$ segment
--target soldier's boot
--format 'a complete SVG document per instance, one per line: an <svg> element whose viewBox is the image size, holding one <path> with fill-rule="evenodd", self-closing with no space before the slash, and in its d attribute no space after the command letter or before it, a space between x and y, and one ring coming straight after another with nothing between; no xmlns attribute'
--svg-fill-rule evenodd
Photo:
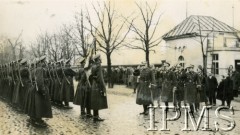
<svg viewBox="0 0 240 135"><path fill-rule="evenodd" d="M88 107L87 110L86 118L92 118L93 116L91 113L91 111Z"/></svg>
<svg viewBox="0 0 240 135"><path fill-rule="evenodd" d="M178 102L178 108L181 109L181 102L182 101Z"/></svg>
<svg viewBox="0 0 240 135"><path fill-rule="evenodd" d="M101 118L99 116L99 110L93 110L93 121L96 122L100 121L98 122L103 121L105 120Z"/></svg>
<svg viewBox="0 0 240 135"><path fill-rule="evenodd" d="M65 104L64 108L68 109L72 109L74 107L69 106L69 102L64 101L66 102L64 102Z"/></svg>
<svg viewBox="0 0 240 135"><path fill-rule="evenodd" d="M231 100L227 100L227 105L230 109L231 101Z"/></svg>
<svg viewBox="0 0 240 135"><path fill-rule="evenodd" d="M221 106L225 106L225 101L223 100L221 100Z"/></svg>
<svg viewBox="0 0 240 135"><path fill-rule="evenodd" d="M81 115L81 116L85 116L86 115L85 111L85 107L81 105L80 109Z"/></svg>

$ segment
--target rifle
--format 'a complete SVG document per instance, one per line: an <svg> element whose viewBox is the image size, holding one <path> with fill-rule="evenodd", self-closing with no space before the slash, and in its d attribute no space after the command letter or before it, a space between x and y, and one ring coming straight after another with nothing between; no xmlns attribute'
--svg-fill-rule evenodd
<svg viewBox="0 0 240 135"><path fill-rule="evenodd" d="M48 74L49 72L49 76L51 80L52 82L53 80L51 76L49 68L46 62L45 64L47 68Z"/></svg>
<svg viewBox="0 0 240 135"><path fill-rule="evenodd" d="M32 86L33 85L32 76L31 69L30 71L31 64L29 60L28 64L29 62L28 70L29 74L29 78L31 82Z"/></svg>
<svg viewBox="0 0 240 135"><path fill-rule="evenodd" d="M18 74L20 82L22 86L23 88L24 86L21 78L20 71L19 62L17 61L18 70Z"/></svg>
<svg viewBox="0 0 240 135"><path fill-rule="evenodd" d="M53 69L55 72L57 79L60 84L61 86L61 84L60 80L56 71L56 66L55 69Z"/></svg>
<svg viewBox="0 0 240 135"><path fill-rule="evenodd" d="M34 74L34 77L35 81L36 91L38 91L38 88L36 74L36 64L37 60L35 58L34 67L34 72L33 70Z"/></svg>
<svg viewBox="0 0 240 135"><path fill-rule="evenodd" d="M8 63L7 68L7 73L9 85L10 87L10 74L9 76L10 72L10 68L9 70L10 64L11 63Z"/></svg>
<svg viewBox="0 0 240 135"><path fill-rule="evenodd" d="M70 83L65 74L62 67L62 64L60 62L61 65L61 69L64 77L67 81L69 85Z"/></svg>
<svg viewBox="0 0 240 135"><path fill-rule="evenodd" d="M13 62L11 68L12 79L15 86L15 83L13 71L14 70L13 67Z"/></svg>

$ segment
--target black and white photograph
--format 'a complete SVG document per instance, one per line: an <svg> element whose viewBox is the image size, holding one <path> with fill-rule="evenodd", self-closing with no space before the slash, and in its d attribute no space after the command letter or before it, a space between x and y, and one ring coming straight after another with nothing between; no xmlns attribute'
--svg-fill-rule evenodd
<svg viewBox="0 0 240 135"><path fill-rule="evenodd" d="M240 0L0 0L0 135L166 135L239 135L240 129Z"/></svg>

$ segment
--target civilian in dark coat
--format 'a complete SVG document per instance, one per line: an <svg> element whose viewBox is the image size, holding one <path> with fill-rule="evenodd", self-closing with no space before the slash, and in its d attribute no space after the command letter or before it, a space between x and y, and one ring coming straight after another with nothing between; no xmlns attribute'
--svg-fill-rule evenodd
<svg viewBox="0 0 240 135"><path fill-rule="evenodd" d="M225 105L225 101L227 102L227 106L230 107L231 103L231 100L232 102L234 96L233 83L232 78L231 80L230 76L227 76L225 80L224 78L220 83L218 87L217 99L220 99L222 102L223 107Z"/></svg>
<svg viewBox="0 0 240 135"><path fill-rule="evenodd" d="M216 97L215 93L216 95L216 91L218 84L217 79L211 74L213 73L209 73L209 76L207 78L207 83L206 81L207 87L207 93L209 100L210 105L216 105Z"/></svg>
<svg viewBox="0 0 240 135"><path fill-rule="evenodd" d="M224 101L225 103L224 99L225 101L224 97L224 93L225 93L224 89L224 85L225 81L224 83L225 79L225 76L222 76L222 79L218 86L217 90L217 94L216 98L222 101L222 104L220 105L224 106L225 105Z"/></svg>

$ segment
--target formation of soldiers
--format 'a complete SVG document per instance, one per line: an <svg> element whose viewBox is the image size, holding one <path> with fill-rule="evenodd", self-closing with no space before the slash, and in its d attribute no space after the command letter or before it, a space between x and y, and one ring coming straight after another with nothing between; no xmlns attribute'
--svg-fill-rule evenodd
<svg viewBox="0 0 240 135"><path fill-rule="evenodd" d="M93 114L94 116L93 120L98 121L104 120L99 117L98 110L107 108L106 88L104 82L102 73L100 55L96 55L95 57L88 60L88 65L86 68L80 69L78 74L72 68L71 70L70 60L62 60L55 62L51 62L47 63L46 56L42 56L31 61L27 61L27 59L23 59L4 64L0 66L0 97L5 100L9 103L15 108L19 111L26 114L31 118L27 121L35 126L46 127L47 123L41 118L52 118L52 104L62 108L69 109L73 108L69 106L69 102L74 102L74 104L77 104L84 108L88 107L88 118L92 117L90 109L93 110ZM74 92L73 77L76 76L76 79L80 81L76 94L74 96ZM79 103L78 102L79 97L83 97L83 102ZM88 99L84 97L87 95ZM89 98L92 96L94 98ZM82 63L85 59L80 63Z"/></svg>
<svg viewBox="0 0 240 135"><path fill-rule="evenodd" d="M81 66L78 73L71 69L70 60L62 60L55 62L46 62L46 55L35 59L30 62L25 59L14 61L0 66L0 96L11 104L15 108L25 113L30 117L29 122L34 125L45 127L48 125L41 118L53 118L51 104L68 109L71 109L68 102L72 102L76 105L80 105L81 116L85 118L93 118L94 121L101 121L105 120L99 117L99 110L108 108L106 89L104 79L105 73L101 66L101 56L99 55L92 56L92 54L86 58L82 58L80 61ZM205 103L205 105L216 105L216 99L221 100L224 106L227 101L227 104L230 108L231 101L237 94L240 84L240 73L229 68L227 76L225 75L219 85L216 78L210 73L206 76L204 76L202 67L198 66L197 72L194 71L194 66L190 65L184 68L179 64L172 66L165 61L160 68L156 68L153 66L148 67L146 63L133 70L133 68L128 68L122 72L123 76L125 72L125 79L130 81L132 83L134 90L134 94L137 90L136 104L143 105L143 112L139 114L147 115L148 111L147 107L157 101L160 106L160 102L164 102L167 107L171 101L178 110L183 105L189 105L192 113L200 109L200 103ZM79 82L74 96L73 76ZM93 110L93 116L91 113ZM119 74L121 70L119 69Z"/></svg>
<svg viewBox="0 0 240 135"><path fill-rule="evenodd" d="M171 101L176 109L180 109L182 105L186 105L190 106L190 111L192 114L200 109L200 104L211 105L216 106L216 99L222 100L222 105L224 105L225 100L230 108L231 101L234 97L238 95L233 93L239 90L240 82L240 74L235 70L233 75L228 73L226 79L222 79L221 85L218 85L217 80L212 73L208 73L208 75L204 77L202 65L198 65L197 71L194 71L194 65L190 65L184 68L179 64L172 66L168 63L164 62L160 68L155 68L152 66L148 67L146 63L140 67L136 68L133 74L138 79L133 79L137 82L135 82L134 93L137 87L136 103L139 105L143 105L143 112L139 114L147 115L148 111L147 107L151 104L153 105L156 100L160 106L160 102L164 102L167 107ZM168 108L165 110L168 111Z"/></svg>
<svg viewBox="0 0 240 135"><path fill-rule="evenodd" d="M2 65L1 64L0 85L0 94L2 98L7 100L12 106L22 112L26 113L30 118L28 121L34 125L44 127L48 125L41 119L44 118L52 118L52 113L50 97L49 89L48 88L50 80L50 73L49 69L47 69L46 61L46 57L44 56L34 60L30 63L25 59L15 61Z"/></svg>

